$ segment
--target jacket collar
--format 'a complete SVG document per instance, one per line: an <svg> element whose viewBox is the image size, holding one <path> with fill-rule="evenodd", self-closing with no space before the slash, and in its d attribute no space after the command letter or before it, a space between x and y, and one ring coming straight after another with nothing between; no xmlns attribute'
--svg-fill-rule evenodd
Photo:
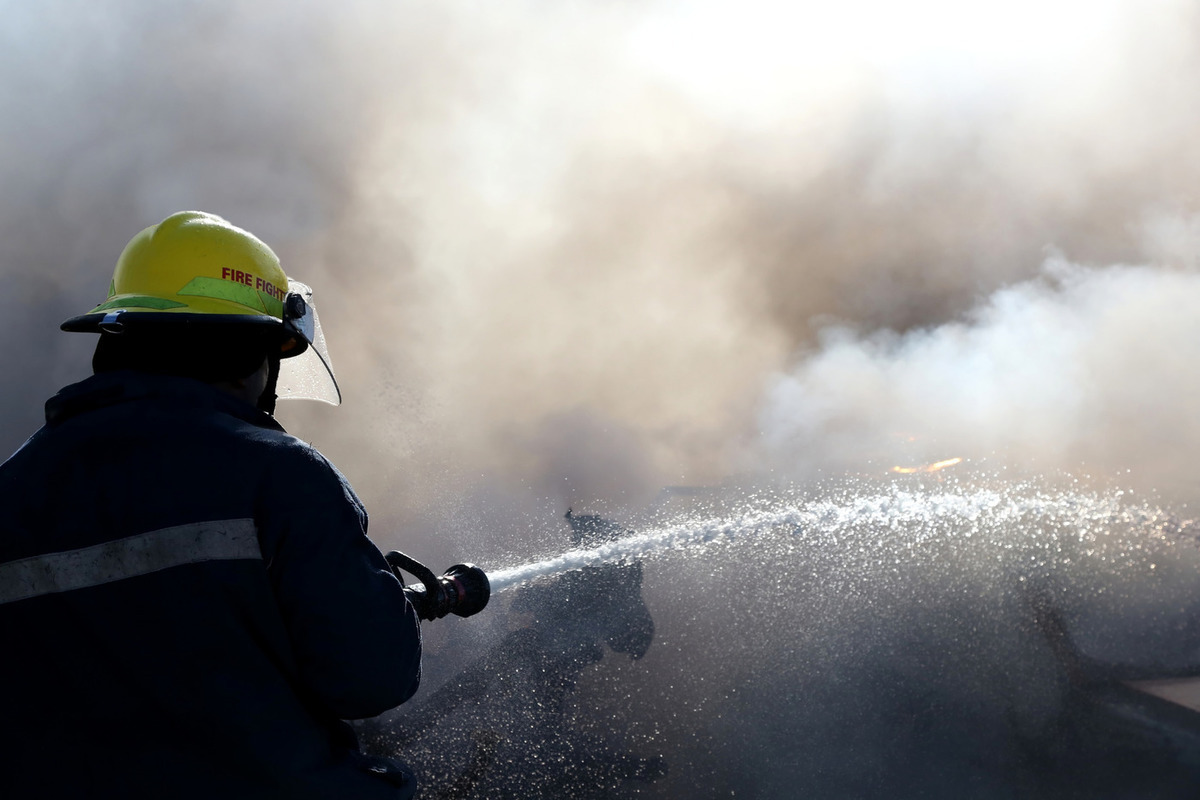
<svg viewBox="0 0 1200 800"><path fill-rule="evenodd" d="M229 414L257 426L282 431L283 427L270 415L212 386L190 378L150 374L124 370L97 374L62 389L44 404L47 425L57 425L75 416L106 407L139 400L154 400L182 407L206 409Z"/></svg>

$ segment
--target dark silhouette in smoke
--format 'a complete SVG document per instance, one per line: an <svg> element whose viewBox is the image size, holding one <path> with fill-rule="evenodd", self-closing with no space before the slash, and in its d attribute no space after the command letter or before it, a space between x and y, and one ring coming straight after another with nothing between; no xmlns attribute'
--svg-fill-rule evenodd
<svg viewBox="0 0 1200 800"><path fill-rule="evenodd" d="M519 589L509 611L528 618L528 623L512 631L410 711L395 715L388 721L365 726L365 739L370 750L400 756L422 765L427 792L449 798L603 798L628 789L631 784L655 782L667 773L662 757L641 755L628 747L619 733L619 720L610 720L599 730L577 707L576 690L584 674L605 658L605 647L636 660L646 655L654 635L653 621L641 597L642 565L636 562L587 567ZM578 515L568 512L574 544L607 542L630 532L598 515Z"/></svg>

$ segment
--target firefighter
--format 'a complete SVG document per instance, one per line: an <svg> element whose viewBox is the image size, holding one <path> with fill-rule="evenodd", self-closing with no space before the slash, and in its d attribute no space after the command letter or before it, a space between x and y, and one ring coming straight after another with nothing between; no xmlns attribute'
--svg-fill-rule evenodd
<svg viewBox="0 0 1200 800"><path fill-rule="evenodd" d="M99 333L91 377L63 389L46 403L46 423L0 469L0 796L16 798L409 798L416 781L402 764L361 754L346 720L376 716L413 696L420 678L420 625L398 579L367 535L367 515L344 476L313 447L287 434L273 417L276 395L340 401L308 287L289 281L274 253L256 237L211 214L183 211L137 234L119 257L106 302L63 323L63 330Z"/></svg>

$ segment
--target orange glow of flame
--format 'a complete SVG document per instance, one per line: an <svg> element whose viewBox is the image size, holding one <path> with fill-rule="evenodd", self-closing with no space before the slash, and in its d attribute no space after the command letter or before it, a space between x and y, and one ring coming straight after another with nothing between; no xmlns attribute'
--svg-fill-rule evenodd
<svg viewBox="0 0 1200 800"><path fill-rule="evenodd" d="M960 457L949 459L922 466L914 467L909 467L893 466L890 472L901 474L933 473L957 464L964 460Z"/></svg>

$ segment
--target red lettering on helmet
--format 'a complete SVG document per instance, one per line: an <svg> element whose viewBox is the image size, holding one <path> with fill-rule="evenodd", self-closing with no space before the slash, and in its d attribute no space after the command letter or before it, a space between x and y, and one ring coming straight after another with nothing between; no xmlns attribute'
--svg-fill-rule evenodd
<svg viewBox="0 0 1200 800"><path fill-rule="evenodd" d="M231 269L228 267L224 267L222 270L222 279L230 279Z"/></svg>

